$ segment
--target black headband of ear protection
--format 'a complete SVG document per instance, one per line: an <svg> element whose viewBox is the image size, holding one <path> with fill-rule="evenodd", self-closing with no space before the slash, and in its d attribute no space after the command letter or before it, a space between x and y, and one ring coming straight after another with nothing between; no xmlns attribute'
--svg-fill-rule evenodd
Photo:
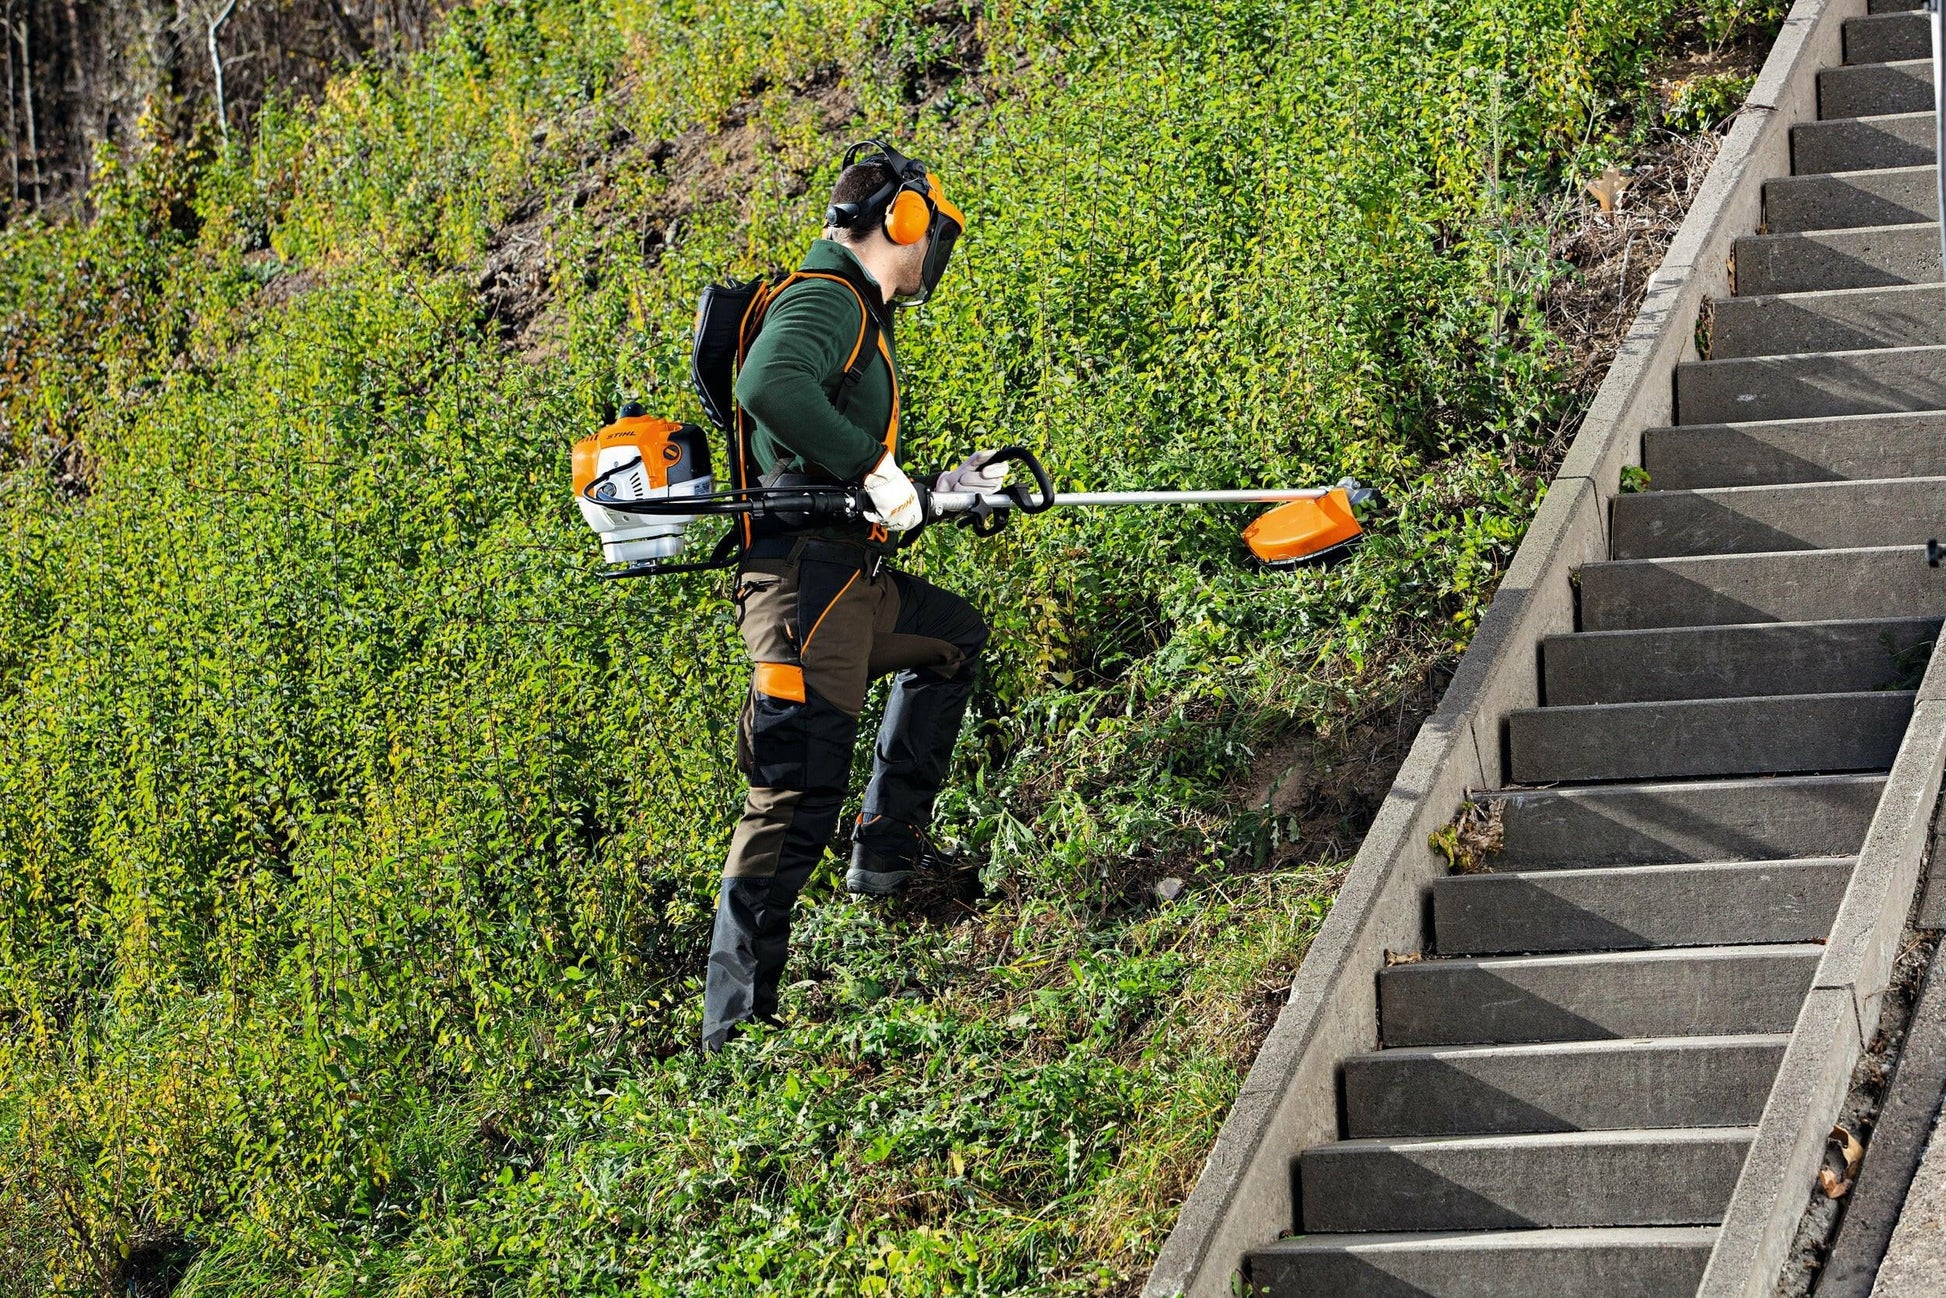
<svg viewBox="0 0 1946 1298"><path fill-rule="evenodd" d="M874 218L882 219L885 209L900 190L910 187L924 196L928 191L925 164L913 161L881 140L871 139L851 144L843 156L841 171L852 166L869 150L873 152L873 160L880 162L892 172L892 179L861 201L830 205L826 210L825 225L835 228L846 228L856 225L869 225Z"/></svg>

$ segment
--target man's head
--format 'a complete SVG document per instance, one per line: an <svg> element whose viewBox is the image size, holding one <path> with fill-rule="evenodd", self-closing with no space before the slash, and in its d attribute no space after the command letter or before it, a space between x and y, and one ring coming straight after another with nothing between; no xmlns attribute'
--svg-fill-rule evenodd
<svg viewBox="0 0 1946 1298"><path fill-rule="evenodd" d="M886 233L884 221L886 202L867 208L868 201L897 183L893 169L877 158L845 166L834 186L830 202L833 210L845 205L858 207L858 217L849 224L828 226L824 235L849 245L888 290L890 297L911 298L923 290L924 259L930 240L925 236L915 243L902 245L894 243Z"/></svg>
<svg viewBox="0 0 1946 1298"><path fill-rule="evenodd" d="M827 212L826 237L843 241L887 291L887 297L914 304L925 300L937 285L964 224L964 215L946 199L938 181L925 167L878 141L868 141L849 148Z"/></svg>

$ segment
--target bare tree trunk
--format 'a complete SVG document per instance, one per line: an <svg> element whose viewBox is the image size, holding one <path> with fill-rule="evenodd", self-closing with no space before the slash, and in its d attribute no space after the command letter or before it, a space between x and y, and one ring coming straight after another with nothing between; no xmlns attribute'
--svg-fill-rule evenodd
<svg viewBox="0 0 1946 1298"><path fill-rule="evenodd" d="M11 201L16 204L20 199L20 168L18 123L16 113L14 66L12 41L14 0L5 0L4 25L9 37L5 47L7 107L7 135Z"/></svg>
<svg viewBox="0 0 1946 1298"><path fill-rule="evenodd" d="M362 57L371 47L365 38L360 25L341 0L330 0L326 7L337 27L341 38L355 57Z"/></svg>
<svg viewBox="0 0 1946 1298"><path fill-rule="evenodd" d="M75 0L66 0L68 64L68 92L77 103L98 99L100 90L91 74L83 43L82 28ZM84 194L92 185L94 157L93 149L87 146L84 134L71 129L68 135L69 149L78 178L75 190Z"/></svg>
<svg viewBox="0 0 1946 1298"><path fill-rule="evenodd" d="M219 47L219 34L232 15L237 5L237 0L228 0L221 11L210 23L208 29L208 48L212 66L214 83L215 105L221 135L226 147L229 141L224 75L224 69Z"/></svg>
<svg viewBox="0 0 1946 1298"><path fill-rule="evenodd" d="M24 104L27 135L27 157L33 163L32 198L34 209L39 210L42 199L42 171L36 123L32 72L31 37L32 6L30 2L17 29L13 33L21 49L22 71L22 96Z"/></svg>

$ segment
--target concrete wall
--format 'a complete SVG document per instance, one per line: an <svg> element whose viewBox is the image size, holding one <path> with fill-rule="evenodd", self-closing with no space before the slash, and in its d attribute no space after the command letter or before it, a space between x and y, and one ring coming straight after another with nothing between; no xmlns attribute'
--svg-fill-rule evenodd
<svg viewBox="0 0 1946 1298"><path fill-rule="evenodd" d="M1732 1198L1698 1298L1767 1298L1773 1291L1822 1161L1828 1132L1840 1114L1855 1063L1873 1036L1921 873L1946 760L1946 650L1936 645L1918 695L1919 699L1863 845L1858 862Z"/></svg>
<svg viewBox="0 0 1946 1298"><path fill-rule="evenodd" d="M1573 572L1608 553L1608 508L1624 466L1639 463L1642 429L1673 423L1674 366L1696 357L1694 327L1704 299L1731 292L1733 240L1760 228L1763 180L1790 171L1790 126L1816 117L1817 68L1841 62L1841 23L1865 11L1866 0L1800 0L1788 17L1758 81L1668 252L1564 462L1438 710L1424 725L1363 844L1293 986L1144 1290L1145 1298L1228 1298L1244 1253L1291 1230L1297 1218L1292 1160L1302 1148L1339 1139L1338 1073L1344 1058L1377 1047L1376 975L1387 951L1417 951L1423 940L1422 914L1430 883L1448 868L1427 838L1450 820L1470 790L1506 783L1504 732L1509 711L1539 703L1538 641L1575 628Z"/></svg>

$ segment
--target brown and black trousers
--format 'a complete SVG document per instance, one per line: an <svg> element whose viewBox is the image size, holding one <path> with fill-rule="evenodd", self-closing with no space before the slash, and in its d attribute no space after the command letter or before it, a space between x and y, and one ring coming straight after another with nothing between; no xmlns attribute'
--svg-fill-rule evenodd
<svg viewBox="0 0 1946 1298"><path fill-rule="evenodd" d="M967 600L886 565L882 555L862 544L806 538L773 538L755 545L739 571L735 592L738 627L754 669L738 727L738 764L751 783L724 873L707 975L703 1035L705 1046L719 1046L742 1019L775 1017L795 898L833 837L848 789L859 720L872 679L894 675L856 833L865 841L881 840L892 854L927 828L960 728L989 628Z"/></svg>

